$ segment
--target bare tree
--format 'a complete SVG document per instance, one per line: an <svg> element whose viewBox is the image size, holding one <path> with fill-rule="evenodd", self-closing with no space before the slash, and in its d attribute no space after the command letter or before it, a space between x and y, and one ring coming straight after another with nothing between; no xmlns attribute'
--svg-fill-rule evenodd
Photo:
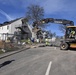
<svg viewBox="0 0 76 75"><path fill-rule="evenodd" d="M59 25L59 30L63 33L65 33L66 29L66 25Z"/></svg>
<svg viewBox="0 0 76 75"><path fill-rule="evenodd" d="M56 37L56 33L54 33L56 32L52 33L53 37Z"/></svg>
<svg viewBox="0 0 76 75"><path fill-rule="evenodd" d="M50 38L55 37L56 37L56 33L55 32L53 33L52 34L51 30L48 31Z"/></svg>
<svg viewBox="0 0 76 75"><path fill-rule="evenodd" d="M27 7L26 17L30 20L35 21L37 21L43 18L44 14L44 10L42 6L41 8L39 5L31 5Z"/></svg>

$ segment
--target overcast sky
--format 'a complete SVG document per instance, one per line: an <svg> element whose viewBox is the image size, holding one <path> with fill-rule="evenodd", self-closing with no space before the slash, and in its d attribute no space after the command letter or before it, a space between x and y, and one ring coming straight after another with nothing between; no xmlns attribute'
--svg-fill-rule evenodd
<svg viewBox="0 0 76 75"><path fill-rule="evenodd" d="M45 18L49 18L47 17L51 18L55 18L64 19L73 20L76 25L76 0L0 0L0 23L2 23L2 22L14 19L21 17L24 17L25 15L26 10L27 6L29 6L31 4L38 4L44 8L45 12ZM46 28L49 30L52 30L52 32L56 32L58 36L59 35L62 35L58 29L58 28L57 24L51 24L51 26Z"/></svg>

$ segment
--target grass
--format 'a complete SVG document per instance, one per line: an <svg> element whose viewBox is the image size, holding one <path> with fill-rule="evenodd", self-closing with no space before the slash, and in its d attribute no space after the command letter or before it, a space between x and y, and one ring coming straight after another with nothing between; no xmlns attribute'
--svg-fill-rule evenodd
<svg viewBox="0 0 76 75"><path fill-rule="evenodd" d="M4 51L3 53L0 49L0 54L4 53Z"/></svg>

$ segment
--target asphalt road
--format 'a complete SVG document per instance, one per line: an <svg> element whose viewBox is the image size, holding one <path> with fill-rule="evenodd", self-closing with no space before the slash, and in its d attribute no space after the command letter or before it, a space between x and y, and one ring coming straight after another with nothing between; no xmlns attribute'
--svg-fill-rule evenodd
<svg viewBox="0 0 76 75"><path fill-rule="evenodd" d="M62 51L58 48L52 47L40 47L38 48L34 48L18 53L2 59L0 59L0 75L76 75L76 51L71 50L67 51Z"/></svg>

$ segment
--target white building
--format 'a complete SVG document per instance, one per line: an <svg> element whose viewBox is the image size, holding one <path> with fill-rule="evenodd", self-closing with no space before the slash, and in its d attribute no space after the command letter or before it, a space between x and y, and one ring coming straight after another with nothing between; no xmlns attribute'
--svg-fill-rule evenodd
<svg viewBox="0 0 76 75"><path fill-rule="evenodd" d="M4 22L1 26L0 24L0 40L7 40L8 37L7 34L14 34L15 30L16 32L16 27L21 27L22 25L22 19L24 18L18 18L20 19L16 19L8 22ZM25 31L28 31L29 36L30 34L31 33L30 39L32 37L34 37L34 32L33 34L32 29L29 24L28 26L27 24L27 27ZM10 37L14 36L12 35L8 36Z"/></svg>

